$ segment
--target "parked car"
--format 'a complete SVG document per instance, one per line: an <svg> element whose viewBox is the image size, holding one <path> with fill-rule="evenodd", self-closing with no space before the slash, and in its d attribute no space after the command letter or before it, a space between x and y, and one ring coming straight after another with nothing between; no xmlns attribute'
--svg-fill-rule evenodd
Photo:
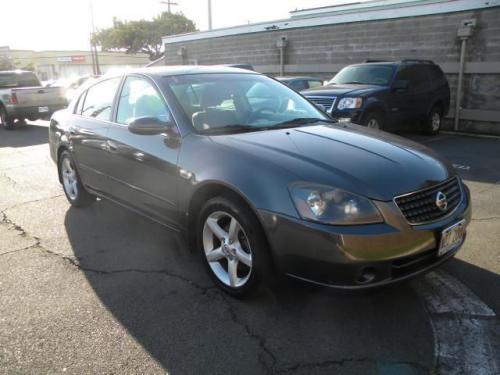
<svg viewBox="0 0 500 375"><path fill-rule="evenodd" d="M451 258L462 244L471 215L469 190L449 163L424 146L390 134L348 123L337 123L292 89L264 75L232 68L193 66L149 68L100 79L75 99L66 110L55 113L51 119L49 133L50 153L58 168L59 178L69 203L77 208L92 204L97 196L109 199L185 235L188 242L200 256L215 283L230 294L239 295L249 293L271 276L282 274L317 284L349 289L383 285L426 272Z"/></svg>
<svg viewBox="0 0 500 375"><path fill-rule="evenodd" d="M300 92L301 91L309 89L314 89L323 86L323 80L314 77L300 76L282 76L280 77L275 77L278 81L285 83L293 89Z"/></svg>
<svg viewBox="0 0 500 375"><path fill-rule="evenodd" d="M404 60L396 62L370 62L344 67L326 86L316 89L304 91L303 95L312 101L323 106L332 117L378 129L390 130L414 128L416 123L427 133L433 135L438 133L441 129L442 119L448 112L450 103L450 91L448 81L439 66L428 60Z"/></svg>
<svg viewBox="0 0 500 375"><path fill-rule="evenodd" d="M4 128L9 130L13 129L16 120L22 121L26 119L32 120L43 119L49 119L53 112L66 107L68 103L64 95L64 90L56 87L43 87L35 74L29 71L0 71L0 123Z"/></svg>

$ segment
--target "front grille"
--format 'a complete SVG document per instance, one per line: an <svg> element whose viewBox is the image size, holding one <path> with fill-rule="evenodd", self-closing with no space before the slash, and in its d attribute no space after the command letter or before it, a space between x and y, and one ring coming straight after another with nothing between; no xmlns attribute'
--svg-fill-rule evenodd
<svg viewBox="0 0 500 375"><path fill-rule="evenodd" d="M323 105L328 112L331 112L335 103L337 97L333 96L306 96L306 98L316 104L320 104Z"/></svg>
<svg viewBox="0 0 500 375"><path fill-rule="evenodd" d="M411 224L420 224L435 221L451 213L460 203L462 199L462 189L459 181L456 177L427 189L397 197L394 200L397 205L400 209L407 220ZM436 203L436 196L440 191L446 196L447 206L445 210L439 209Z"/></svg>

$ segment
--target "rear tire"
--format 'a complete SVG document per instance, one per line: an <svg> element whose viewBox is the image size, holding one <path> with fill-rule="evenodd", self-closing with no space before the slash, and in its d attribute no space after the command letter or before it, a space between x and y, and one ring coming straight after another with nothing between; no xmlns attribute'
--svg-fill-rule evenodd
<svg viewBox="0 0 500 375"><path fill-rule="evenodd" d="M370 112L364 116L362 124L368 128L379 130L383 130L384 126L384 121L383 117L380 113L376 112Z"/></svg>
<svg viewBox="0 0 500 375"><path fill-rule="evenodd" d="M9 117L5 109L6 108L1 107L0 110L0 121L3 128L7 130L12 130L14 127L14 120Z"/></svg>
<svg viewBox="0 0 500 375"><path fill-rule="evenodd" d="M439 106L434 106L431 110L428 116L423 125L423 130L425 134L430 135L437 135L439 132L441 128L442 120L442 112Z"/></svg>
<svg viewBox="0 0 500 375"><path fill-rule="evenodd" d="M86 191L81 181L71 154L67 151L63 151L59 158L59 171L60 179L62 183L64 192L70 204L75 207L86 207L93 203L97 198Z"/></svg>
<svg viewBox="0 0 500 375"><path fill-rule="evenodd" d="M224 291L234 297L245 297L254 293L272 276L272 270L267 241L260 223L248 207L237 200L226 197L215 197L206 202L201 211L197 225L197 248L208 273L216 285Z"/></svg>

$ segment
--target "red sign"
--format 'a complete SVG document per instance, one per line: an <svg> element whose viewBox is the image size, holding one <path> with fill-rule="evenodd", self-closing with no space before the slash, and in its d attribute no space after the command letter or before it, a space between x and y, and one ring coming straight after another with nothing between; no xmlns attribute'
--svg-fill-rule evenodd
<svg viewBox="0 0 500 375"><path fill-rule="evenodd" d="M73 56L61 56L57 57L57 61L62 62L84 62L86 59L87 58L83 55L75 55Z"/></svg>

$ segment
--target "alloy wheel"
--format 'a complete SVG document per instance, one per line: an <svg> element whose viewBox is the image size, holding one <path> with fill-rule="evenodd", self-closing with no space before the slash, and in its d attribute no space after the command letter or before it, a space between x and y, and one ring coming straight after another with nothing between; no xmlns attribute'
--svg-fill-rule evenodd
<svg viewBox="0 0 500 375"><path fill-rule="evenodd" d="M227 212L217 211L210 214L205 221L203 229L203 246L207 262L216 278L226 285L232 288L239 288L245 285L248 281L252 272L252 253L247 235L238 221Z"/></svg>
<svg viewBox="0 0 500 375"><path fill-rule="evenodd" d="M375 129L379 129L380 127L378 120L374 118L372 118L368 121L367 126L368 128Z"/></svg>
<svg viewBox="0 0 500 375"><path fill-rule="evenodd" d="M64 189L68 196L72 200L76 200L78 196L78 182L75 168L74 168L70 159L66 157L62 160L61 167L61 172L63 183Z"/></svg>
<svg viewBox="0 0 500 375"><path fill-rule="evenodd" d="M439 113L435 112L432 115L431 119L431 123L432 131L436 132L437 131L440 129L441 117Z"/></svg>

